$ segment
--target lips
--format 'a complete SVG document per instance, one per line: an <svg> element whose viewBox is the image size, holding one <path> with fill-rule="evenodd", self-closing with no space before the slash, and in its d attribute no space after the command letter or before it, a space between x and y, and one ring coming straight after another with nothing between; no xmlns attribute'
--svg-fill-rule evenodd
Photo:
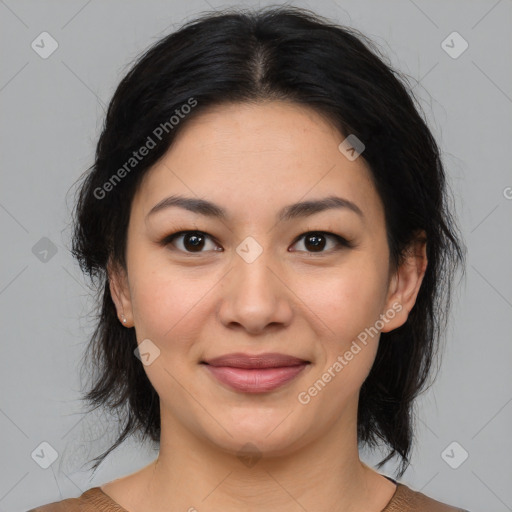
<svg viewBox="0 0 512 512"><path fill-rule="evenodd" d="M282 386L295 378L308 366L310 362L296 357L283 354L271 353L256 355L251 355L236 353L222 356L201 362L210 374L220 383L232 390L248 393L259 393L268 392Z"/></svg>
<svg viewBox="0 0 512 512"><path fill-rule="evenodd" d="M204 361L202 362L212 366L217 366L250 369L274 368L300 365L305 363L309 363L309 361L285 354L275 353L268 353L256 355L252 355L240 353L232 353Z"/></svg>

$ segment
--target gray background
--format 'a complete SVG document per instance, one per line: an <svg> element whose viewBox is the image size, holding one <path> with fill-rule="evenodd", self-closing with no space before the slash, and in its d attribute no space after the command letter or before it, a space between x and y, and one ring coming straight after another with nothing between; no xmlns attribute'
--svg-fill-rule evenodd
<svg viewBox="0 0 512 512"><path fill-rule="evenodd" d="M101 435L111 420L99 414L84 415L80 395L79 363L92 328L90 290L69 252L70 214L73 202L72 184L93 161L94 149L108 101L132 59L151 44L203 10L232 6L211 1L28 1L0 0L0 47L2 51L0 85L2 164L1 168L0 213L3 255L0 270L0 300L2 335L0 423L0 511L24 511L37 505L80 495L84 490L134 471L153 460L157 452L132 440L115 451L93 478L79 466L108 447L109 438ZM414 87L441 147L468 252L467 279L459 287L447 336L442 368L436 382L418 401L419 426L412 465L401 481L437 499L476 511L512 511L512 364L512 236L512 176L510 160L512 133L512 1L322 1L313 3L293 2L361 30L378 43L397 68L421 83ZM48 470L38 466L30 454L45 440L60 454ZM60 46L45 60L30 47L43 30L49 32ZM455 30L470 44L458 58L450 57L440 44ZM441 455L454 440L470 455L456 470L449 466ZM361 454L369 465L379 460L379 454ZM450 459L460 461L461 449L456 447ZM389 463L380 471L391 476L394 465Z"/></svg>

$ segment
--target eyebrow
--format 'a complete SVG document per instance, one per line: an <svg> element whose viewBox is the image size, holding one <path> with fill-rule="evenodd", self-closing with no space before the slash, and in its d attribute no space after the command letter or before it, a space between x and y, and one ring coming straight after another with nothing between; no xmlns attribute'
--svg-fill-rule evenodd
<svg viewBox="0 0 512 512"><path fill-rule="evenodd" d="M288 221L296 218L305 217L324 211L331 209L346 209L355 213L364 220L364 214L356 204L349 200L336 196L332 195L321 199L305 201L292 204L285 207L280 210L277 215L278 221ZM173 195L162 200L151 208L146 218L158 212L171 207L178 207L204 216L226 220L228 216L226 210L212 202L203 199L186 197L178 195Z"/></svg>

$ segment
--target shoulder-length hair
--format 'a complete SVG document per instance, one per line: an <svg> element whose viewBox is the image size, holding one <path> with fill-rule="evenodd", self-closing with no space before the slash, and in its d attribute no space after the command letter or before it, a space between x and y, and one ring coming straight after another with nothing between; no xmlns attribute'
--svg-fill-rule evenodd
<svg viewBox="0 0 512 512"><path fill-rule="evenodd" d="M101 406L116 414L121 425L116 442L94 461L95 471L104 458L133 433L160 442L160 413L158 397L134 351L138 347L134 328L126 328L119 322L109 288L107 266L110 260L126 269L125 254L127 230L132 200L142 178L171 146L177 133L192 119L212 106L230 102L291 101L311 108L335 124L342 136L355 135L365 146L363 155L384 206L388 242L393 269L399 267L408 245L421 229L426 232L428 265L417 299L405 324L391 332L382 333L375 362L360 391L358 413L358 444L374 448L383 443L390 451L379 467L396 455L401 459L398 476L402 476L408 466L413 436L413 401L427 384L447 320L453 278L459 264L465 264L465 252L451 208L440 151L405 76L394 70L372 41L353 28L339 26L307 10L291 7L254 10L235 9L202 15L157 42L139 57L119 84L111 100L97 146L94 164L84 173L73 214L74 228L71 252L94 285L97 295L97 322L87 350L96 370L90 388L83 397L96 409ZM152 147L145 157L133 162L133 152L150 143Z"/></svg>

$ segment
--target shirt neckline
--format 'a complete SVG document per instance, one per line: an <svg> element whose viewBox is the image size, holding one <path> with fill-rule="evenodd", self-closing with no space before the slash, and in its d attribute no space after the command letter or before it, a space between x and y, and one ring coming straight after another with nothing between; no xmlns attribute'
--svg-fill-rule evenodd
<svg viewBox="0 0 512 512"><path fill-rule="evenodd" d="M124 508L112 498L103 491L100 486L98 486L91 489L86 492L92 494L91 491L94 491L96 496L101 500L101 503L95 503L98 505L107 505L112 508L113 507L115 508L108 512L129 512ZM401 496L403 491L407 488L405 485L385 475L382 475L395 484L396 486L395 490L390 500L380 512L392 512L394 507L397 503L397 499Z"/></svg>

